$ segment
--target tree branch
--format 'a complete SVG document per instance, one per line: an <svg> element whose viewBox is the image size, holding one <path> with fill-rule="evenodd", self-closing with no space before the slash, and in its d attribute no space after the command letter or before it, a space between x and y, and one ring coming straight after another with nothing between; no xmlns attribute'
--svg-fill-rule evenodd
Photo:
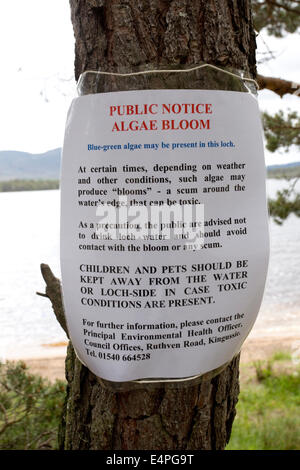
<svg viewBox="0 0 300 470"><path fill-rule="evenodd" d="M273 125L269 125L269 129L272 130L279 130L286 129L295 130L300 129L300 126L282 126L278 125L274 126Z"/></svg>
<svg viewBox="0 0 300 470"><path fill-rule="evenodd" d="M283 4L279 3L276 1L271 0L267 0L266 3L273 6L284 9L284 10L294 14L300 15L300 10L297 10L289 7ZM298 3L297 1L296 3Z"/></svg>
<svg viewBox="0 0 300 470"><path fill-rule="evenodd" d="M4 420L4 422L1 428L0 429L0 435L1 435L5 432L7 428L16 424L23 420L28 414L31 408L32 407L28 406L23 410L20 412L21 416L19 418L13 419L10 421L8 417L7 411L3 405L3 404L0 403L0 409L2 412Z"/></svg>
<svg viewBox="0 0 300 470"><path fill-rule="evenodd" d="M296 96L300 96L300 84L296 83L292 81L288 81L278 78L271 77L267 77L260 75L257 76L257 81L261 90L264 89L268 89L279 95L281 97L287 94L293 94Z"/></svg>
<svg viewBox="0 0 300 470"><path fill-rule="evenodd" d="M61 284L59 279L55 277L51 270L49 266L45 264L41 264L41 272L43 277L46 284L46 290L45 297L47 297L51 300L53 310L57 320L66 334L69 339L69 336L66 322L64 313L64 309L62 299Z"/></svg>

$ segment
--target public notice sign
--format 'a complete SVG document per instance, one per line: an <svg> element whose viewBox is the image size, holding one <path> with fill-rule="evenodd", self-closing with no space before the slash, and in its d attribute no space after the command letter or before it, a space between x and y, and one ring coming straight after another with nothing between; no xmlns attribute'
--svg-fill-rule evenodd
<svg viewBox="0 0 300 470"><path fill-rule="evenodd" d="M111 381L127 381L144 378L183 378L205 373L223 365L237 354L254 323L261 304L267 271L269 244L262 131L257 101L251 94L239 92L192 90L145 90L88 95L74 99L68 114L62 162L61 197L61 261L63 300L69 333L79 359L96 375Z"/></svg>

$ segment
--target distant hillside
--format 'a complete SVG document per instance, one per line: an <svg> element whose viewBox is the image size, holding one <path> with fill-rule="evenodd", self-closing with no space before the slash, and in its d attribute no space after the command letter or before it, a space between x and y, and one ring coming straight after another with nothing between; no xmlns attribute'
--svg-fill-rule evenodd
<svg viewBox="0 0 300 470"><path fill-rule="evenodd" d="M300 162L294 162L290 163L281 165L276 165L268 166L267 169L267 173L269 178L281 178L288 177L286 178L300 177Z"/></svg>
<svg viewBox="0 0 300 470"><path fill-rule="evenodd" d="M24 152L12 151L0 151L0 181L17 180L58 180L60 176L61 149L59 148L40 154L33 154ZM300 176L300 162L293 162L288 164L278 165L272 165L267 167L268 177L273 178L291 177Z"/></svg>
<svg viewBox="0 0 300 470"><path fill-rule="evenodd" d="M60 171L61 149L59 148L40 154L32 154L24 152L12 151L0 151L0 181L14 180L19 179L32 179L30 180L39 179L47 180L54 179L59 179Z"/></svg>

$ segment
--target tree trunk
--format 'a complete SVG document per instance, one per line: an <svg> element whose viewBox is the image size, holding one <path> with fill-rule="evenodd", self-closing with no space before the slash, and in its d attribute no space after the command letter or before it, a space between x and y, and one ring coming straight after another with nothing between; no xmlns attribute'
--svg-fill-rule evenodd
<svg viewBox="0 0 300 470"><path fill-rule="evenodd" d="M250 0L152 0L70 0L76 42L75 55L75 72L76 80L84 70L97 70L129 72L133 70L185 64L191 66L203 62L244 71L248 76L255 76L255 36L252 23ZM101 450L189 450L215 450L224 448L229 439L239 392L238 371L239 356L235 358L220 374L197 385L179 389L165 385L154 389L150 387L127 392L113 392L102 386L97 377L79 362L70 343L66 361L66 376L68 383L66 404L60 436L60 448L68 450L88 449ZM43 273L47 286L47 293L60 320L63 311L58 281L44 265ZM191 87L235 89L229 76L215 74L204 81L200 72ZM118 89L119 83L110 77L102 88L102 92ZM163 81L159 82L143 82L143 87L164 87ZM126 89L135 89L135 80L127 82ZM172 87L188 87L187 83L180 83L179 79Z"/></svg>

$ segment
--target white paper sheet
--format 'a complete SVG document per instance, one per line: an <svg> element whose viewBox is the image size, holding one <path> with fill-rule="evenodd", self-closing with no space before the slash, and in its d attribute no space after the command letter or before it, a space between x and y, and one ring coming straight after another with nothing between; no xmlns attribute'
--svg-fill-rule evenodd
<svg viewBox="0 0 300 470"><path fill-rule="evenodd" d="M260 307L265 284L269 252L268 219L265 186L265 167L260 116L256 99L248 93L198 90L147 90L89 95L77 98L72 102L67 121L62 163L61 192L61 260L63 296L67 323L71 339L80 360L96 375L111 381L126 381L144 378L178 378L201 374L219 367L237 354L254 323Z"/></svg>

